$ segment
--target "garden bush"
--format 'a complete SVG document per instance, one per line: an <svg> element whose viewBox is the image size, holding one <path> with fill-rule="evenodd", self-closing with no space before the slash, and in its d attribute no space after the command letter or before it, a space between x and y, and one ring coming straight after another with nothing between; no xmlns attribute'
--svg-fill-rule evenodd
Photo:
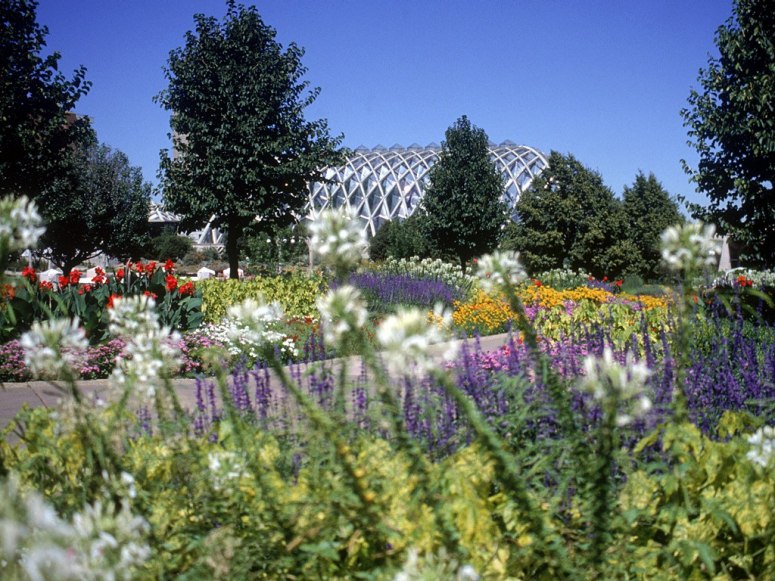
<svg viewBox="0 0 775 581"><path fill-rule="evenodd" d="M250 298L255 299L263 298L267 302L278 302L287 315L296 317L317 316L316 300L326 287L326 283L322 276L315 274L309 275L298 271L291 274L273 277L262 277L251 280L230 280L220 281L212 278L197 283L202 292L204 320L209 323L218 323L226 314L229 307Z"/></svg>

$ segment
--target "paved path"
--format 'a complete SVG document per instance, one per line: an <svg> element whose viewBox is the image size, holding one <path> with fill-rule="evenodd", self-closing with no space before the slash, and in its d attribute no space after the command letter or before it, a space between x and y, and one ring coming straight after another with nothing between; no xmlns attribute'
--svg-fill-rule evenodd
<svg viewBox="0 0 775 581"><path fill-rule="evenodd" d="M64 395L63 388L55 382L39 381L31 381L24 383L4 383L0 389L0 430L10 423L24 404L34 407L44 406L53 409ZM173 380L174 386L182 404L185 409L194 409L196 400L196 380L185 378ZM86 380L78 382L79 387L85 395L104 393L108 387L108 380ZM485 337L480 340L482 351L488 351L496 349L508 341L508 334ZM432 352L437 355L447 350L447 343L432 346ZM351 362L348 367L354 375L360 372L360 366L357 361Z"/></svg>

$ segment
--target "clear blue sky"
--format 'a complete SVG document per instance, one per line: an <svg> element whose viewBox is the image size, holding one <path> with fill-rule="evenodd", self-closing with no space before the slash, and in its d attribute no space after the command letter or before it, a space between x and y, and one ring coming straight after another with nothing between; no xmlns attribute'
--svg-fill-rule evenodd
<svg viewBox="0 0 775 581"><path fill-rule="evenodd" d="M333 133L343 133L348 147L441 142L446 129L464 113L496 142L505 140L575 155L584 165L600 172L604 180L617 194L634 181L637 171L653 172L671 194L702 201L680 166L680 159L697 162L679 113L710 54L715 55L714 32L732 13L732 0L401 0L266 0L254 2L266 23L274 27L283 46L292 41L306 49L307 80L322 89L318 100L307 111L307 118L326 118ZM145 178L156 184L160 149L169 148L169 114L151 99L166 86L163 71L170 50L183 45L185 32L194 28L193 13L224 16L224 0L40 0L38 22L49 27L48 49L61 51L63 72L84 64L93 86L76 110L91 117L100 140L127 153L132 164L142 167Z"/></svg>

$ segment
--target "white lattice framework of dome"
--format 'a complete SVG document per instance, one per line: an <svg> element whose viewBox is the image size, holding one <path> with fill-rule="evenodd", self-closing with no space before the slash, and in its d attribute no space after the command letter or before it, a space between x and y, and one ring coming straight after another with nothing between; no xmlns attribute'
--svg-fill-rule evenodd
<svg viewBox="0 0 775 581"><path fill-rule="evenodd" d="M203 228L186 234L194 243L195 247L206 247L210 246L221 247L225 244L225 239L223 233L219 230L212 227L214 215ZM148 220L151 223L176 224L180 221L180 216L165 209L163 205L152 201L149 208L149 215Z"/></svg>
<svg viewBox="0 0 775 581"><path fill-rule="evenodd" d="M386 221L405 218L411 215L417 207L424 193L428 178L428 171L439 158L442 149L436 143L424 147L413 145L408 147L394 146L388 149L381 146L370 149L359 147L350 155L343 166L326 168L323 181L310 184L310 198L308 204L308 217L314 219L325 209L346 207L364 222L367 235L373 236L381 225ZM520 196L548 164L546 155L534 148L507 141L497 145L491 143L489 149L490 157L504 181L503 199L514 214L514 209Z"/></svg>

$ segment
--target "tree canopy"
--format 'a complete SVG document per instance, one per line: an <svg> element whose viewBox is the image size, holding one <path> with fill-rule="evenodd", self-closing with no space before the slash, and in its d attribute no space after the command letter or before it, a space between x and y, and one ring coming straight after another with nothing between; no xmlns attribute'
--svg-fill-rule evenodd
<svg viewBox="0 0 775 581"><path fill-rule="evenodd" d="M91 84L85 80L85 69L80 66L69 80L58 69L60 53L42 54L49 29L37 23L37 0L0 0L0 195L26 195L34 197L47 188L66 169L67 157L73 146L84 138L89 139L89 121L71 114L77 100L87 92Z"/></svg>
<svg viewBox="0 0 775 581"><path fill-rule="evenodd" d="M661 233L667 228L684 221L676 202L652 173L647 177L640 171L631 187L625 186L623 194L623 207L626 223L627 236L637 248L637 254L631 262L631 271L645 279L654 279L660 275L661 248Z"/></svg>
<svg viewBox="0 0 775 581"><path fill-rule="evenodd" d="M38 245L45 249L44 254L65 271L101 252L121 259L138 258L150 241L148 217L151 189L150 184L143 182L140 168L131 166L125 154L112 150L107 146L93 143L80 148L71 154L69 172L41 197L41 209L47 229Z"/></svg>
<svg viewBox="0 0 775 581"><path fill-rule="evenodd" d="M556 268L584 269L598 277L618 275L630 269L629 261L635 249L627 235L622 209L612 190L604 184L600 174L585 167L571 154L564 155L552 150L548 159L549 165L533 182L530 188L521 195L516 207L518 218L516 223L509 228L509 238L504 247L520 251L522 260L529 272L533 274Z"/></svg>
<svg viewBox="0 0 775 581"><path fill-rule="evenodd" d="M322 178L323 168L342 161L341 137L331 137L326 120L306 121L303 112L318 96L319 89L309 89L309 82L301 80L307 69L300 63L304 51L292 42L285 50L275 39L276 31L263 22L256 9L230 1L223 21L200 14L195 15L195 31L186 33L185 46L171 51L165 73L170 85L157 97L162 106L172 112L171 122L174 156L162 151L160 172L165 203L169 209L182 215L184 227L200 227L214 216L213 225L227 231L226 248L232 275L237 275L239 252L237 243L243 230L259 219L263 228L288 225L296 220L307 199L307 183Z"/></svg>
<svg viewBox="0 0 775 581"><path fill-rule="evenodd" d="M709 205L690 204L692 216L717 224L720 233L731 235L734 240L745 246L741 259L752 266L775 266L775 112L775 7L771 0L736 0L731 18L717 30L715 42L719 50L719 58L710 57L707 68L700 71L699 80L702 91L692 90L688 100L689 106L681 111L685 124L689 129L690 144L700 153L697 168L692 168L684 161L684 166L701 192L706 193Z"/></svg>
<svg viewBox="0 0 775 581"><path fill-rule="evenodd" d="M423 216L422 225L425 236L432 245L457 257L464 270L468 260L493 250L497 245L508 217L507 208L501 199L504 189L503 181L489 156L488 137L484 130L473 125L466 116L462 116L446 132L439 160L428 171L429 183L419 209Z"/></svg>

